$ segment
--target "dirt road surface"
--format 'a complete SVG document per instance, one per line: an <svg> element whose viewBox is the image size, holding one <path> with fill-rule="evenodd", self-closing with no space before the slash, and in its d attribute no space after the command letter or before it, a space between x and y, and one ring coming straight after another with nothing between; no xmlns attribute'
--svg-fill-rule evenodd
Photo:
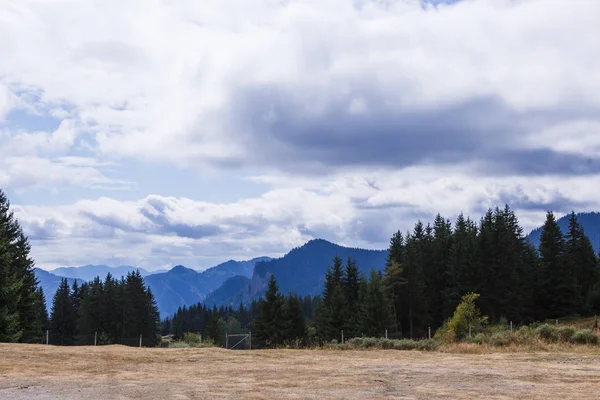
<svg viewBox="0 0 600 400"><path fill-rule="evenodd" d="M37 345L0 344L0 399L220 399L518 399L600 399L600 354L538 353L453 354L438 352L394 351L275 350L234 351L219 349L144 349L119 346L75 347L60 347Z"/></svg>

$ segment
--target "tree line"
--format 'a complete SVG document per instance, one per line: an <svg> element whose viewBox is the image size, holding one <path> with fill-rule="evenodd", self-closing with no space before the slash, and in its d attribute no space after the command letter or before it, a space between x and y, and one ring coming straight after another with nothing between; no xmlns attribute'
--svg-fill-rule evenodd
<svg viewBox="0 0 600 400"><path fill-rule="evenodd" d="M542 230L539 249L529 243L513 211L506 206L487 211L478 224L461 214L454 224L438 215L432 224L417 223L412 231L404 234L398 231L391 238L385 270L357 277L357 268L350 259L344 268L338 258L334 259L326 277L322 299L317 308L316 328L318 337L324 340L339 338L342 329L349 335L382 336L385 331L392 337L427 337L429 328L434 330L442 326L451 316L465 294L478 292L481 311L493 322L504 318L518 324L572 315L589 315L600 312L600 276L598 258L575 213L570 214L568 232L562 233L552 212L548 212Z"/></svg>
<svg viewBox="0 0 600 400"><path fill-rule="evenodd" d="M250 314L240 305L240 314L245 313L244 328L253 330L253 334L263 346L276 346L291 342L312 343L341 339L341 332L347 338L358 336L384 336L403 338L424 338L443 325L453 314L464 295L477 292L480 310L492 323L505 319L520 324L572 315L590 315L600 312L600 275L598 258L576 215L570 214L568 232L562 233L552 212L547 213L538 249L529 243L513 211L506 207L488 210L478 223L460 214L454 224L438 215L431 224L416 223L413 230L404 234L396 232L390 240L387 262L384 271L372 270L369 275L359 273L355 260L335 257L326 274L322 295L314 298L299 299L292 295L284 296L279 293L275 277L271 275L265 297L250 305ZM304 318L304 329L299 317L299 304ZM310 303L309 312L302 306Z"/></svg>
<svg viewBox="0 0 600 400"><path fill-rule="evenodd" d="M232 306L209 307L200 303L190 306L179 307L178 311L171 317L167 317L162 321L161 330L162 335L172 335L177 340L183 339L186 332L200 333L204 339L219 345L225 345L225 334L236 334L252 332L254 346L260 347L282 342L299 342L304 343L309 335L308 329L310 321L314 319L314 310L319 298L308 296L301 297L291 294L284 296L280 293L273 276L265 295L266 301L262 299L252 301L247 306L242 303L235 310Z"/></svg>
<svg viewBox="0 0 600 400"><path fill-rule="evenodd" d="M158 310L151 290L145 286L143 279L138 270L129 273L118 281L109 272L103 282L98 276L92 281L78 285L76 280L70 288L66 278L62 280L53 300L49 328L52 335L52 344L70 345L77 344L93 344L92 340L97 340L97 344L137 344L139 336L142 335L144 346L156 346L160 340L160 323Z"/></svg>

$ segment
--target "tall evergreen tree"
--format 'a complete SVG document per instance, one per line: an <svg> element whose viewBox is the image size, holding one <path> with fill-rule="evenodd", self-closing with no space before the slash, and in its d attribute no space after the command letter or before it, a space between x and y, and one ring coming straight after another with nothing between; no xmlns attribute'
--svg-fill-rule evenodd
<svg viewBox="0 0 600 400"><path fill-rule="evenodd" d="M268 284L268 288L265 294L265 299L260 301L259 306L260 311L255 323L256 335L255 335L257 343L262 346L271 347L282 344L284 339L285 331L284 299L280 292L274 275L271 275Z"/></svg>
<svg viewBox="0 0 600 400"><path fill-rule="evenodd" d="M36 293L38 286L34 271L34 261L29 257L30 245L11 209L10 204L4 192L0 189L0 340L26 342L30 343L41 342L42 336L42 322L40 318L42 311L42 305L39 297Z"/></svg>
<svg viewBox="0 0 600 400"><path fill-rule="evenodd" d="M71 345L74 343L74 339L77 322L76 321L76 315L72 300L71 291L66 278L63 278L60 285L55 294L53 301L51 316L50 329L52 334L53 344L67 345Z"/></svg>
<svg viewBox="0 0 600 400"><path fill-rule="evenodd" d="M289 294L286 299L284 310L284 337L286 341L292 342L297 340L303 343L306 337L306 327L305 318L302 311L302 302L298 296Z"/></svg>
<svg viewBox="0 0 600 400"><path fill-rule="evenodd" d="M577 308L577 304L575 300L578 292L575 277L565 262L565 244L563 235L552 212L548 212L545 223L542 229L539 248L540 258L538 276L538 307L539 313L542 318L554 318L572 314Z"/></svg>
<svg viewBox="0 0 600 400"><path fill-rule="evenodd" d="M575 278L575 283L577 290L576 299L580 305L579 312L586 314L589 312L586 303L592 288L599 278L597 260L593 247L589 239L585 234L583 227L579 223L576 215L573 211L569 218L569 229L565 239L565 263L570 272Z"/></svg>
<svg viewBox="0 0 600 400"><path fill-rule="evenodd" d="M402 292L407 281L403 275L404 251L404 238L401 232L397 231L390 240L390 245L388 249L388 254L383 283L385 293L388 300L391 314L392 322L390 326L394 334L398 332L402 333Z"/></svg>
<svg viewBox="0 0 600 400"><path fill-rule="evenodd" d="M362 318L361 322L362 332L365 336L378 337L383 336L391 320L389 304L386 299L382 278L373 268L368 283L366 286L366 292L363 292L363 298L361 302L362 312Z"/></svg>
<svg viewBox="0 0 600 400"><path fill-rule="evenodd" d="M358 330L360 319L359 291L360 285L360 273L355 260L351 258L348 258L343 279L345 305L345 311L346 323L344 329L348 338L359 334Z"/></svg>

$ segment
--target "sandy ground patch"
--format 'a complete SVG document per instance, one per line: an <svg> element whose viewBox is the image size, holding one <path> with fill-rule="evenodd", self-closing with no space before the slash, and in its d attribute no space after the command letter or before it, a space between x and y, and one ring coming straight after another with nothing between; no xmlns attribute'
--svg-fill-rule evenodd
<svg viewBox="0 0 600 400"><path fill-rule="evenodd" d="M393 351L275 350L232 351L220 349L144 349L118 346L77 347L0 344L0 399L324 399L476 399L596 399L600 398L600 353L577 354L569 353L526 353L452 354L437 352Z"/></svg>

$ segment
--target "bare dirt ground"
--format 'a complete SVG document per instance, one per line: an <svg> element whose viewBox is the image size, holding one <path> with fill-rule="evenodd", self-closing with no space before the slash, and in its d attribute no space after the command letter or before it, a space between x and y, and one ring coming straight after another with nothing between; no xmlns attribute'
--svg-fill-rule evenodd
<svg viewBox="0 0 600 400"><path fill-rule="evenodd" d="M120 346L76 347L0 344L0 399L324 399L481 399L600 399L600 352L572 353L511 353L469 354L405 351L273 350L235 351L219 349L143 349Z"/></svg>

